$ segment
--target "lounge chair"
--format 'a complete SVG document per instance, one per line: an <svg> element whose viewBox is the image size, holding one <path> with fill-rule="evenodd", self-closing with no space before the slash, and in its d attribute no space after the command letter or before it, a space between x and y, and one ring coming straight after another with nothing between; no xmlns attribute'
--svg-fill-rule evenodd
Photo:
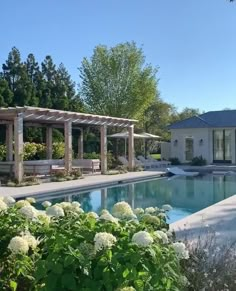
<svg viewBox="0 0 236 291"><path fill-rule="evenodd" d="M118 159L123 165L128 167L129 163L127 159L125 157L121 156L119 156ZM141 166L145 167L146 166L142 164L141 161L140 161L135 158L134 157L135 165L136 166Z"/></svg>
<svg viewBox="0 0 236 291"><path fill-rule="evenodd" d="M164 160L158 161L150 156L147 157L149 161L155 162L161 166L166 167L169 165L171 165L171 162Z"/></svg>
<svg viewBox="0 0 236 291"><path fill-rule="evenodd" d="M157 166L155 162L149 160L144 158L143 156L139 155L138 158L139 161L142 161L140 162L148 167L153 168L151 167L155 168Z"/></svg>

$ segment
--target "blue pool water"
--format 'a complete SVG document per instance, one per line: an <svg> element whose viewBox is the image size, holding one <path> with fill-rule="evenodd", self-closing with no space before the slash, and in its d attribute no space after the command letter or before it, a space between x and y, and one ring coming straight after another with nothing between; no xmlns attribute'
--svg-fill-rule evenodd
<svg viewBox="0 0 236 291"><path fill-rule="evenodd" d="M200 210L229 197L236 194L236 176L212 176L211 174L197 177L182 177L162 178L139 182L102 189L98 189L87 192L81 192L77 191L67 195L58 193L57 195L51 196L37 196L37 203L39 208L42 201L49 200L53 203L56 203L64 201L78 201L82 204L82 208L86 211L94 211L98 213L105 208L110 210L114 204L120 201L127 201L134 208L140 207L144 208L152 206L160 207L164 204L169 204L174 208L169 213L168 223L172 223Z"/></svg>

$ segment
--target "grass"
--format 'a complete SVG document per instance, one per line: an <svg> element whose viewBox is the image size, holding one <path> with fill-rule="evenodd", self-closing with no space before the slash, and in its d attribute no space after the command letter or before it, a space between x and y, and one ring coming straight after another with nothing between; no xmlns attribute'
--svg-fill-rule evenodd
<svg viewBox="0 0 236 291"><path fill-rule="evenodd" d="M155 159L158 160L162 159L161 158L161 154L151 154L150 156Z"/></svg>

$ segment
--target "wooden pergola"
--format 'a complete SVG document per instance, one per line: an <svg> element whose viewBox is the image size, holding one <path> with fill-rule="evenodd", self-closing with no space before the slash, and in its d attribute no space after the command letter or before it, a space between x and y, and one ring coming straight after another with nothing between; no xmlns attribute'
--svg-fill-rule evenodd
<svg viewBox="0 0 236 291"><path fill-rule="evenodd" d="M89 114L42 108L24 106L26 107L12 107L4 108L0 107L0 124L6 125L6 143L7 153L6 157L7 161L13 161L14 157L14 174L17 181L21 182L24 174L23 161L23 126L34 127L46 127L46 137L47 159L52 159L52 128L64 128L65 148L65 169L69 172L72 168L72 127L82 130L78 141L79 149L79 157L83 158L83 132L82 125L98 126L100 130L101 160L101 173L105 174L107 170L107 127L119 127L128 129L129 135L129 148L129 168L133 170L134 164L134 125L138 120L127 119L105 116ZM13 140L14 142L14 156L13 153Z"/></svg>

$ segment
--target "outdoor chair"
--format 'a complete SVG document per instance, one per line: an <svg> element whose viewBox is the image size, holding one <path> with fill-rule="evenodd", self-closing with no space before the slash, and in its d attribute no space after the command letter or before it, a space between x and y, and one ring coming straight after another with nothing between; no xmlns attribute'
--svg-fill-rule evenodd
<svg viewBox="0 0 236 291"><path fill-rule="evenodd" d="M156 163L157 166L158 164L161 168L163 166L164 167L168 167L166 166L171 165L171 162L163 160L159 161L156 160L150 156L146 157L148 158L148 160Z"/></svg>
<svg viewBox="0 0 236 291"><path fill-rule="evenodd" d="M135 164L140 165L138 166L143 166L145 168L151 168L153 165L153 163L149 161L146 161L144 157L144 160L142 160L135 158Z"/></svg>
<svg viewBox="0 0 236 291"><path fill-rule="evenodd" d="M138 157L138 161L139 159L142 163L151 167L155 167L154 168L158 165L154 162L156 161L151 161L147 159L146 160L143 156L139 155Z"/></svg>

